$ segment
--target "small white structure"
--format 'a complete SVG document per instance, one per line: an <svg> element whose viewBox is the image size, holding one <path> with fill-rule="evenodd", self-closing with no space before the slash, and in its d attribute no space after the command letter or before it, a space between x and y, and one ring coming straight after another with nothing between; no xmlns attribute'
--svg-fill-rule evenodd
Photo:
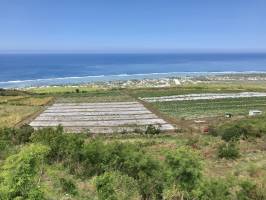
<svg viewBox="0 0 266 200"><path fill-rule="evenodd" d="M262 113L262 111L258 110L250 110L249 112L249 116L255 116L263 114Z"/></svg>

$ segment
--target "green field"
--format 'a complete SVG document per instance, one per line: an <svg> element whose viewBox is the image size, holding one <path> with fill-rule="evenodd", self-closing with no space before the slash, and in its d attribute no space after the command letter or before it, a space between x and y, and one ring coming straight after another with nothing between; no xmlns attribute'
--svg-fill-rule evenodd
<svg viewBox="0 0 266 200"><path fill-rule="evenodd" d="M185 119L198 118L211 117L224 116L225 113L230 113L234 115L248 115L249 110L256 109L263 110L261 111L266 111L266 97L253 97L255 98L250 98L228 99L206 100L179 101L165 102L160 102L152 103L153 106L161 112L167 115L177 118L187 118Z"/></svg>

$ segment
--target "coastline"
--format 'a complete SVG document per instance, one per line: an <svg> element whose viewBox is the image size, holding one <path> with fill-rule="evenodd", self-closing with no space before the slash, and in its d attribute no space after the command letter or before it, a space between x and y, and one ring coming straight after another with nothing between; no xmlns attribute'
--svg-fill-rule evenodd
<svg viewBox="0 0 266 200"><path fill-rule="evenodd" d="M106 84L114 84L119 81L119 85L130 85L126 82L137 81L150 81L154 82L164 79L165 84L174 80L176 85L181 84L182 80L191 81L204 78L213 80L217 79L222 80L227 80L233 76L237 79L240 79L244 77L249 77L253 80L266 80L266 71L226 71L222 72L178 72L152 73L128 74L106 75L87 76L73 77L64 77L50 78L27 80L20 80L0 81L0 88L9 89L23 89L39 87L64 86L75 86L91 84L101 85Z"/></svg>

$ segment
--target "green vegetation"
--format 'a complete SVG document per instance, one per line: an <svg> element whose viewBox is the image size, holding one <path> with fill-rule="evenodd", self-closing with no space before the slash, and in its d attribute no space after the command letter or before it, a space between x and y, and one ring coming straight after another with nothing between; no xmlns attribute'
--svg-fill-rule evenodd
<svg viewBox="0 0 266 200"><path fill-rule="evenodd" d="M157 135L161 133L159 132L161 132L159 127L155 127L154 125L148 125L148 126L145 131L145 134L148 135Z"/></svg>
<svg viewBox="0 0 266 200"><path fill-rule="evenodd" d="M222 148L219 146L223 138L206 135L200 135L192 146L187 141L196 136L181 133L168 135L160 134L152 136L146 135L121 135L99 136L95 138L81 134L64 133L60 126L55 129L49 128L33 131L29 126L24 126L20 129L7 128L1 130L1 142L10 144L3 149L0 164L1 170L0 181L1 199L62 199L66 194L72 199L180 199L235 199L236 195L240 199L265 199L266 183L262 176L266 174L266 168L248 168L236 176L239 165L248 167L248 163L242 163L249 155L255 147L259 150L260 139L265 138L265 133L259 138L254 137L254 147L250 146L248 152L242 148L250 144L249 140L242 140L243 144L238 150L242 154L241 159L237 157L230 143ZM227 168L227 164L219 161L216 152L210 149L221 151L223 155L218 157L235 158L238 165ZM265 162L264 152L258 152L256 156L260 156L260 162ZM222 166L225 177L219 175ZM209 150L213 155L206 154ZM261 176L253 175L258 172ZM256 164L254 158L251 163ZM238 188L233 191L229 188ZM216 172L217 163L219 167ZM225 162L233 162L229 160Z"/></svg>
<svg viewBox="0 0 266 200"><path fill-rule="evenodd" d="M53 97L45 97L20 91L12 90L0 90L0 127L12 127L18 124L28 117L30 117L39 111L43 109L43 107L53 100Z"/></svg>
<svg viewBox="0 0 266 200"><path fill-rule="evenodd" d="M239 115L243 115L247 116L249 111L253 109L257 109L261 110L265 112L266 110L266 97L258 97L260 98L253 97L255 98L250 98L228 99L205 100L189 101L180 101L164 102L160 102L152 103L155 109L157 109L163 113L178 119L183 118L191 119L192 118L198 118L224 116L224 114L229 112L235 116Z"/></svg>
<svg viewBox="0 0 266 200"><path fill-rule="evenodd" d="M140 199L137 183L135 180L127 175L123 174L119 172L107 172L102 175L97 177L96 180L96 186L99 200L117 200L115 199L124 200L129 200Z"/></svg>
<svg viewBox="0 0 266 200"><path fill-rule="evenodd" d="M231 159L235 159L239 157L240 157L239 149L238 148L235 142L228 142L230 143L225 143L220 145L218 149L218 157L221 158Z"/></svg>
<svg viewBox="0 0 266 200"><path fill-rule="evenodd" d="M34 130L28 125L22 125L22 121L40 111L52 101L61 102L96 102L119 101L131 101L140 96L154 96L206 92L264 91L265 86L261 85L257 87L253 85L246 86L240 85L202 85L195 86L158 89L108 89L80 87L53 87L32 89L27 92L11 90L7 91L0 90L0 200L22 199L44 199L55 200L60 199L83 200L88 199L95 200L108 199L112 200L135 199L152 200L158 199L173 200L177 199L192 200L262 200L266 199L266 145L266 116L252 117L247 117L248 110L256 108L265 111L265 98L230 99L220 100L175 102L169 102L146 104L158 114L176 119L178 126L179 118L181 127L178 131L165 133L152 126L143 131L136 128L135 133L99 135L70 133L65 133L62 127ZM212 119L200 128L209 127L209 133L202 133L197 125L189 119L207 117ZM228 111L235 116L231 119L226 119L222 116Z"/></svg>
<svg viewBox="0 0 266 200"><path fill-rule="evenodd" d="M40 172L43 170L43 163L45 156L49 150L48 147L36 144L32 144L22 148L19 153L13 155L7 158L2 167L2 170L0 174L0 198L9 200L14 199L27 199L31 200L40 199L44 199L43 194L39 187L39 176L41 176Z"/></svg>

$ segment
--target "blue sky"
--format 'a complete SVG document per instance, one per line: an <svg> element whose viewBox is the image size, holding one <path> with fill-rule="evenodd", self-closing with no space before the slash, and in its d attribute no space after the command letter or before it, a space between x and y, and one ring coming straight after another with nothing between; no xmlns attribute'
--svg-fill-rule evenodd
<svg viewBox="0 0 266 200"><path fill-rule="evenodd" d="M16 51L71 52L153 52L194 51L266 51L266 0L261 0L0 0L0 52Z"/></svg>

